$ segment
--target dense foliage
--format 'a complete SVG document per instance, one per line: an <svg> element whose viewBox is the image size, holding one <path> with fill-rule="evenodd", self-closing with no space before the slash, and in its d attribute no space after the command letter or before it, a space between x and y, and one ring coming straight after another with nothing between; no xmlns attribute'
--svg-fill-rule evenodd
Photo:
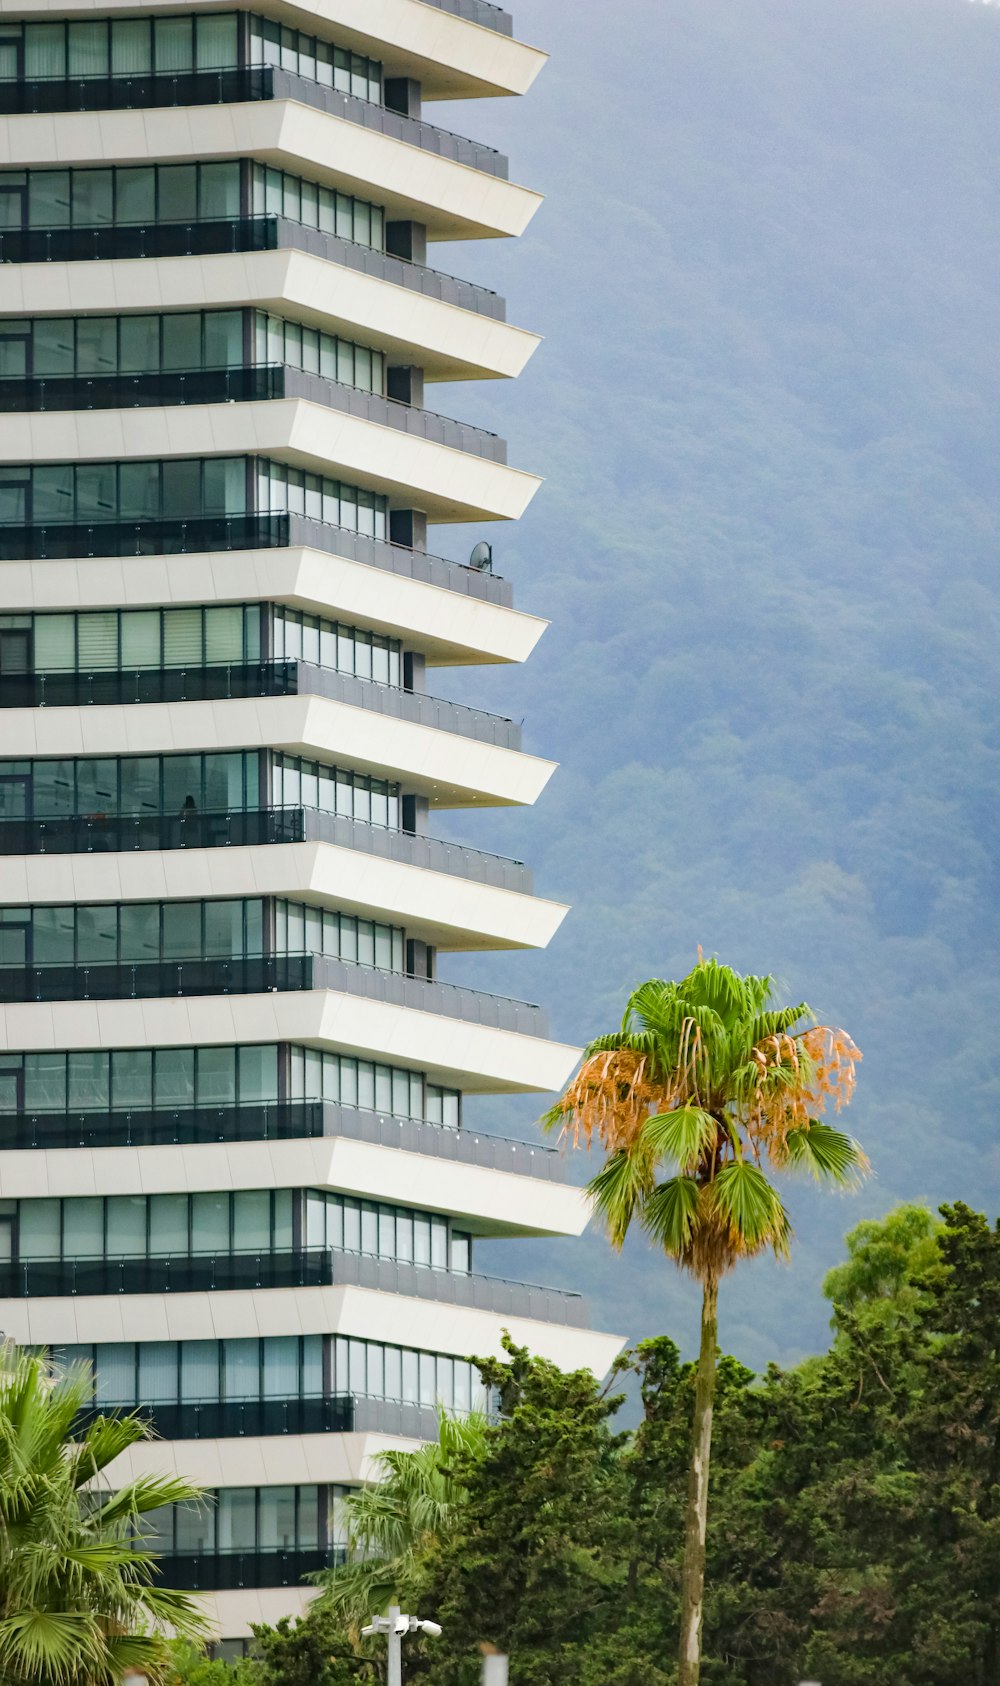
<svg viewBox="0 0 1000 1686"><path fill-rule="evenodd" d="M774 1367L760 1380L730 1358L720 1361L702 1678L712 1686L794 1686L804 1677L841 1686L996 1686L1000 1669L1000 1230L962 1204L943 1210L943 1225L919 1208L904 1208L851 1234L847 1262L830 1275L834 1335L828 1352L787 1373ZM569 1375L509 1344L507 1364L484 1362L484 1374L502 1392L503 1418L454 1452L449 1472L456 1494L452 1517L411 1554L397 1590L404 1606L441 1622L441 1639L407 1641L407 1680L440 1686L477 1686L481 1640L510 1652L512 1686L674 1686L692 1371L668 1338L644 1342L622 1359L608 1389L584 1372ZM370 1678L377 1648L353 1641L323 1594L299 1627L261 1634L262 1659L241 1664L239 1686L344 1686ZM643 1417L634 1435L617 1430L618 1384L629 1371L638 1379ZM189 1686L224 1686L223 1680L184 1670Z"/></svg>

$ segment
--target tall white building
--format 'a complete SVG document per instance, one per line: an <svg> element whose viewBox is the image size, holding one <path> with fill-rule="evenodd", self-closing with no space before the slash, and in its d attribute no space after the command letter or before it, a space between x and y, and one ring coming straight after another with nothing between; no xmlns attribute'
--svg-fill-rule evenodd
<svg viewBox="0 0 1000 1686"><path fill-rule="evenodd" d="M552 1154L462 1129L465 1095L547 1091L563 1084L577 1051L550 1041L539 1009L437 980L438 952L546 945L565 910L535 897L523 865L435 838L433 810L534 802L553 768L524 753L512 722L434 697L429 668L525 660L542 630L491 571L434 556L428 526L518 518L537 487L493 435L424 407L428 383L516 376L536 345L493 293L429 266L430 242L520 234L539 204L494 151L424 120L423 101L525 93L544 60L486 0L263 0L255 11L111 0L2 1L0 26L0 1324L10 1337L93 1361L98 1406L148 1406L162 1439L135 1450L131 1469L177 1468L217 1492L214 1508L159 1519L167 1578L209 1598L223 1639L302 1607L301 1579L343 1547L338 1495L368 1476L373 1452L434 1433L436 1404L463 1411L477 1399L469 1353L498 1352L501 1329L563 1365L605 1370L619 1342L585 1329L579 1298L477 1274L477 1236L579 1234L589 1214Z"/></svg>

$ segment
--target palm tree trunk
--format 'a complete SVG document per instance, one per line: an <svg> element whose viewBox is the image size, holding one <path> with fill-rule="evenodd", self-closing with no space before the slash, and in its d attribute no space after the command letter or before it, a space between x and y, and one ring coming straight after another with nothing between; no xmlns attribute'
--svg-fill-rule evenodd
<svg viewBox="0 0 1000 1686"><path fill-rule="evenodd" d="M678 1686L699 1686L709 1481L714 1396L717 1370L717 1318L718 1280L710 1276L703 1283L701 1337L692 1428L685 1530L679 1651Z"/></svg>

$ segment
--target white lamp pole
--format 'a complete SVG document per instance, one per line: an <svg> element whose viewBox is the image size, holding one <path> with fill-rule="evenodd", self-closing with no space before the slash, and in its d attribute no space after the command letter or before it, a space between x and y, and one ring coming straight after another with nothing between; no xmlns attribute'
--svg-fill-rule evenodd
<svg viewBox="0 0 1000 1686"><path fill-rule="evenodd" d="M385 1616L374 1616L369 1624L360 1631L367 1637L377 1634L385 1634L387 1638L387 1686L402 1686L402 1669L401 1638L405 1634L421 1631L434 1638L441 1634L441 1627L435 1622L402 1613L398 1605L394 1604L389 1607Z"/></svg>

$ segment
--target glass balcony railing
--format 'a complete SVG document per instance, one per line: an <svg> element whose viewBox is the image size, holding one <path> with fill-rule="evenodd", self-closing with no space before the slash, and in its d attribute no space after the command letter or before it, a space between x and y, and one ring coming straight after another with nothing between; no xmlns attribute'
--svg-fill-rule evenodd
<svg viewBox="0 0 1000 1686"><path fill-rule="evenodd" d="M319 1571L346 1560L345 1547L330 1547L303 1550L273 1551L268 1550L166 1555L157 1558L157 1579L165 1586L200 1592L295 1586Z"/></svg>
<svg viewBox="0 0 1000 1686"><path fill-rule="evenodd" d="M324 842L528 895L534 890L530 869L520 862L443 840L380 826L315 809L291 807L240 812L207 812L190 815L96 815L0 821L0 856L278 845L307 841Z"/></svg>
<svg viewBox="0 0 1000 1686"><path fill-rule="evenodd" d="M342 1137L456 1163L469 1164L559 1184L566 1182L566 1158L558 1149L407 1118L315 1100L177 1109L134 1109L127 1112L24 1113L0 1115L0 1150L126 1147L276 1141Z"/></svg>
<svg viewBox="0 0 1000 1686"><path fill-rule="evenodd" d="M0 675L0 708L107 706L303 695L320 697L519 752L521 745L521 727L507 718L442 699L297 660L245 664L221 664L203 667Z"/></svg>
<svg viewBox="0 0 1000 1686"><path fill-rule="evenodd" d="M0 115L177 107L292 99L500 179L508 179L508 161L496 149L291 72L270 65L157 74L109 75L0 80Z"/></svg>
<svg viewBox="0 0 1000 1686"><path fill-rule="evenodd" d="M315 1396L283 1399L213 1401L145 1404L140 1401L131 1406L96 1406L79 1416L77 1425L84 1425L100 1414L114 1415L137 1410L148 1416L159 1438L166 1440L224 1438L353 1432L356 1402L349 1396Z"/></svg>
<svg viewBox="0 0 1000 1686"><path fill-rule="evenodd" d="M489 1276L452 1272L371 1255L323 1249L297 1249L285 1251L207 1254L156 1258L34 1259L0 1263L0 1298L128 1295L238 1291L351 1285L409 1297L568 1326L585 1327L586 1308L581 1294Z"/></svg>
<svg viewBox="0 0 1000 1686"><path fill-rule="evenodd" d="M0 414L264 401L299 398L490 461L506 464L506 441L486 430L288 365L275 364L245 367L155 372L44 376L0 379Z"/></svg>
<svg viewBox="0 0 1000 1686"><path fill-rule="evenodd" d="M329 955L297 954L86 964L52 964L0 967L0 1003L138 999L313 990L329 990L483 1026L544 1039L548 1034L547 1018L541 1007L462 986L359 965Z"/></svg>
<svg viewBox="0 0 1000 1686"><path fill-rule="evenodd" d="M33 263L245 253L263 250L296 249L495 320L505 321L505 301L487 288L278 216L247 216L239 218L92 227L10 228L0 230L0 262Z"/></svg>
<svg viewBox="0 0 1000 1686"><path fill-rule="evenodd" d="M512 583L499 576L291 512L180 519L82 523L36 523L0 526L0 561L97 557L152 556L252 549L307 547L508 608L513 604Z"/></svg>
<svg viewBox="0 0 1000 1686"><path fill-rule="evenodd" d="M487 0L425 0L425 3L464 19L509 37L513 36L513 20L511 14Z"/></svg>

